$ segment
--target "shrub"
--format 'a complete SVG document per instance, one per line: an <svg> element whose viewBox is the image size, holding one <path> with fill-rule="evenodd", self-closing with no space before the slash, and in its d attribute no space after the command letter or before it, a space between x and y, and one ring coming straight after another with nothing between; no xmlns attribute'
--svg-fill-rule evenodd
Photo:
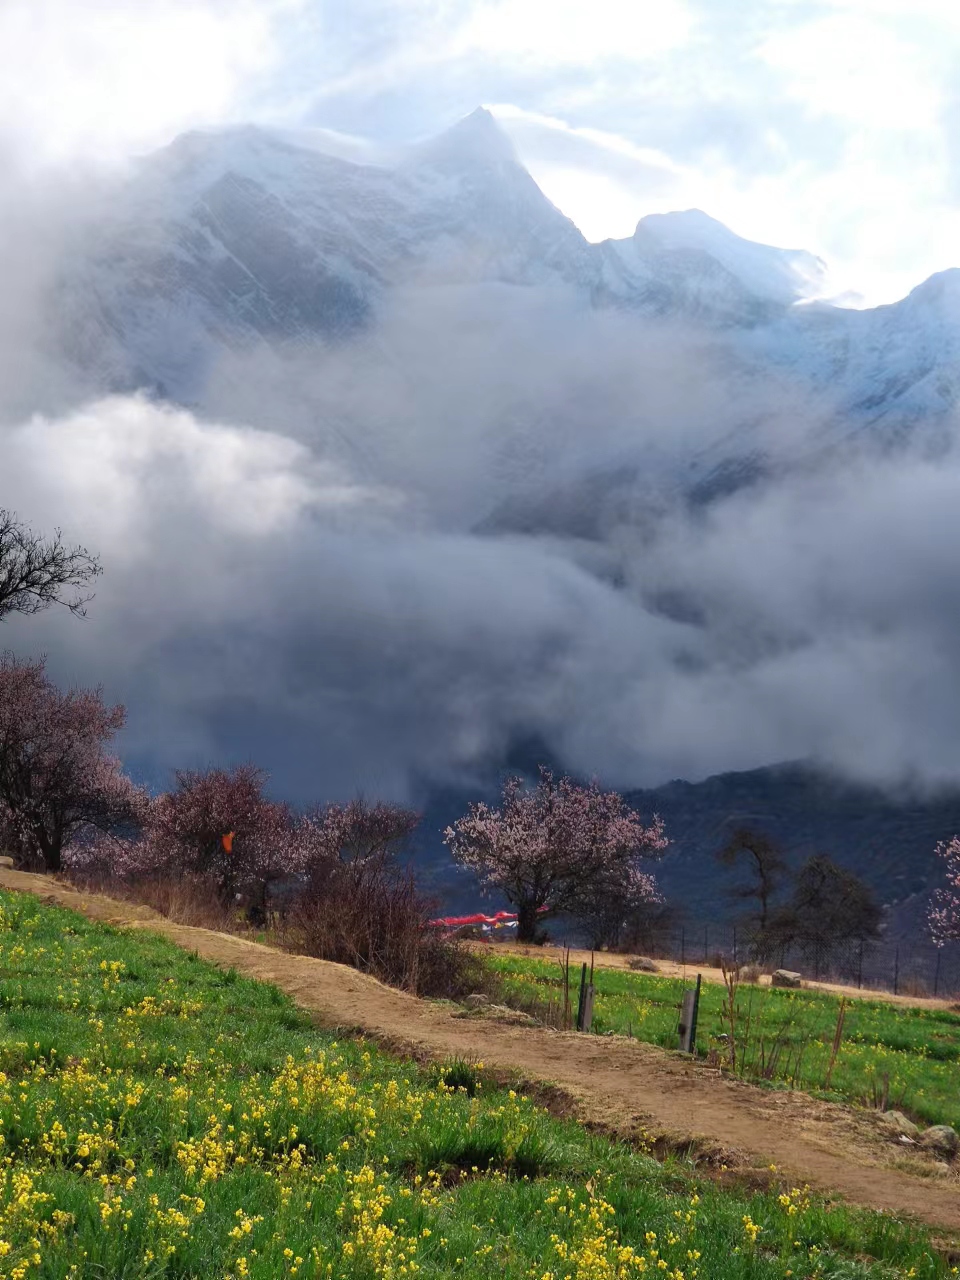
<svg viewBox="0 0 960 1280"><path fill-rule="evenodd" d="M282 928L283 942L291 950L355 967L388 983L422 995L456 998L490 985L481 960L453 940L445 938L429 925L433 903L419 892L411 871L395 867L386 854L376 854L349 862L331 858L317 862L310 869L303 890L290 909Z"/></svg>
<svg viewBox="0 0 960 1280"><path fill-rule="evenodd" d="M240 914L237 904L224 904L218 896L216 883L208 877L192 875L174 876L156 873L133 880L121 878L107 871L70 868L69 880L85 890L144 905L176 923L223 932L235 932Z"/></svg>

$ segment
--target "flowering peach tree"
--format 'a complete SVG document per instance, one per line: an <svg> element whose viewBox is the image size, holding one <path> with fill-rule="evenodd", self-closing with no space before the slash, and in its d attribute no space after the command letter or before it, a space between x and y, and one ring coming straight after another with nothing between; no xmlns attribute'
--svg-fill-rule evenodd
<svg viewBox="0 0 960 1280"><path fill-rule="evenodd" d="M0 655L0 840L24 861L58 872L66 848L94 832L119 832L139 822L148 798L122 771L118 760L106 753L108 744L124 723L124 707L105 705L100 689L80 689L62 692L47 677L44 660L22 660L9 653Z"/></svg>
<svg viewBox="0 0 960 1280"><path fill-rule="evenodd" d="M955 836L949 841L941 841L936 847L936 852L945 862L946 885L936 890L929 915L929 923L934 940L939 945L951 940L960 940L960 838Z"/></svg>
<svg viewBox="0 0 960 1280"><path fill-rule="evenodd" d="M581 918L591 918L600 904L620 900L625 908L657 897L655 881L641 864L667 846L661 820L656 815L647 826L638 813L628 808L620 794L601 790L596 782L584 787L565 777L555 779L551 772L542 768L537 786L529 788L520 777L506 780L499 809L478 802L470 806L469 812L445 831L444 839L458 863L475 871L485 888L501 890L517 909L519 941L536 941L538 918L565 912Z"/></svg>
<svg viewBox="0 0 960 1280"><path fill-rule="evenodd" d="M382 861L391 859L403 846L419 824L420 814L398 805L380 801L371 803L359 797L345 804L332 803L317 809L299 820L293 836L299 862L304 869L318 862L335 861L352 863L376 859Z"/></svg>
<svg viewBox="0 0 960 1280"><path fill-rule="evenodd" d="M132 881L145 877L193 876L210 883L223 903L242 898L252 919L265 921L270 887L284 880L294 892L302 892L308 884L328 884L331 875L352 868L357 874L374 862L385 864L418 823L420 816L399 806L357 799L345 804L329 804L299 817L285 804L269 799L265 792L268 774L250 763L232 769L212 768L205 771L178 771L175 788L144 803L138 834L103 837L70 850L70 868L83 874L106 874Z"/></svg>
<svg viewBox="0 0 960 1280"><path fill-rule="evenodd" d="M239 893L260 902L270 883L294 869L291 813L286 805L268 799L263 792L268 775L249 763L230 770L177 771L175 789L152 800L144 827L144 839L134 855L141 869L191 874L213 880L224 901Z"/></svg>

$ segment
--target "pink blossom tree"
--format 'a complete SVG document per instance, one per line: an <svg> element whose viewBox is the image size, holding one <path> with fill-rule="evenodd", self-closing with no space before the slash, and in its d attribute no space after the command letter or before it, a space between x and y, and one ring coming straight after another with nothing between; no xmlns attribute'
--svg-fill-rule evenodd
<svg viewBox="0 0 960 1280"><path fill-rule="evenodd" d="M380 802L369 804L361 797L346 804L329 803L298 819L291 834L295 870L303 879L301 909L316 917L352 899L357 903L370 900L372 888L374 899L396 901L395 890L404 876L396 858L421 819L419 814L402 806Z"/></svg>
<svg viewBox="0 0 960 1280"><path fill-rule="evenodd" d="M659 854L668 843L657 815L648 826L617 792L602 792L596 782L583 787L566 778L555 779L547 769L541 769L537 787L527 788L520 777L506 780L498 810L479 802L443 834L456 862L475 871L484 886L501 890L518 910L518 941L536 941L538 919L544 915L566 913L587 917L599 903L619 896L633 905L641 897L656 898L655 880L640 866L642 860Z"/></svg>
<svg viewBox="0 0 960 1280"><path fill-rule="evenodd" d="M8 847L24 861L58 872L66 847L93 831L112 832L137 824L147 806L146 794L122 773L119 761L108 755L105 748L124 723L124 707L104 705L101 689L60 690L47 678L44 660L21 660L8 653L0 656L0 834Z"/></svg>
<svg viewBox="0 0 960 1280"><path fill-rule="evenodd" d="M128 851L132 870L187 874L212 878L223 901L239 893L246 894L261 911L269 884L293 868L292 816L286 805L269 800L263 793L268 775L249 763L231 770L177 771L175 789L150 801L141 848Z"/></svg>
<svg viewBox="0 0 960 1280"><path fill-rule="evenodd" d="M390 860L404 845L420 822L420 814L399 805L383 802L369 803L361 796L345 804L332 803L315 810L297 822L293 837L299 870L319 861L361 862L371 859Z"/></svg>
<svg viewBox="0 0 960 1280"><path fill-rule="evenodd" d="M935 853L944 860L946 884L935 892L928 918L933 939L939 946L948 941L960 940L960 838L954 836L951 840L938 843Z"/></svg>
<svg viewBox="0 0 960 1280"><path fill-rule="evenodd" d="M211 881L223 903L242 895L252 920L265 921L269 886L288 877L299 877L301 893L308 883L328 884L332 874L342 881L351 868L357 874L374 861L384 867L420 820L418 815L401 807L379 802L371 805L360 799L345 805L330 804L298 818L287 805L270 800L263 792L269 775L250 763L231 770L179 771L174 789L145 803L139 836L129 838L106 837L72 850L71 867L83 873L107 873L133 881L143 877L191 875Z"/></svg>

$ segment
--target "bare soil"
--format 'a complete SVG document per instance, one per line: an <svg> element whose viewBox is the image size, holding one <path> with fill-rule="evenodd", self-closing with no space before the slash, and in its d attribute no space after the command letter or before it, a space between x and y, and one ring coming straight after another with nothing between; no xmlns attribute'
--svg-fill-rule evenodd
<svg viewBox="0 0 960 1280"><path fill-rule="evenodd" d="M79 891L44 876L0 869L0 887L32 893L95 919L120 926L148 928L210 961L279 986L324 1026L361 1034L418 1059L467 1057L518 1080L541 1102L595 1128L630 1141L645 1141L656 1151L692 1149L723 1178L762 1184L774 1177L858 1204L922 1220L953 1240L960 1238L960 1176L892 1143L868 1113L815 1100L803 1094L767 1090L731 1079L688 1059L630 1039L562 1033L466 1013L457 1006L421 1000L344 966L289 954L241 937L174 923L149 908Z"/></svg>

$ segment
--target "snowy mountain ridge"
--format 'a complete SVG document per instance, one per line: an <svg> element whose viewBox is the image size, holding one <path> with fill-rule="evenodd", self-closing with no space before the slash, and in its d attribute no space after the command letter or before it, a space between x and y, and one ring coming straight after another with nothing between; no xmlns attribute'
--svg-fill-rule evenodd
<svg viewBox="0 0 960 1280"><path fill-rule="evenodd" d="M822 283L824 264L811 254L748 242L699 210L644 216L632 237L593 244L540 191L491 115L480 108L444 134L414 149L391 169L340 159L254 126L185 134L162 151L142 158L63 271L58 292L59 340L69 359L102 389L147 389L177 402L201 404L209 369L223 350L239 351L252 342L280 344L339 340L370 326L390 289L406 287L490 284L570 290L586 305L696 330L728 345L732 361L753 375L776 369L831 397L847 431L878 424L888 436L952 412L960 392L960 271L940 272L898 303L861 312L805 301Z"/></svg>

